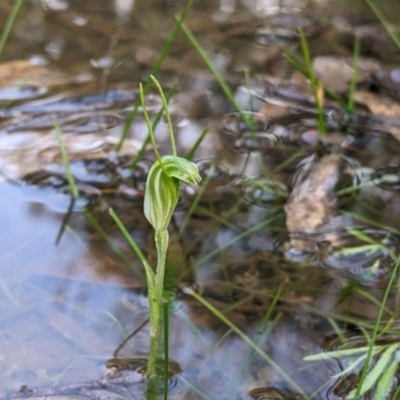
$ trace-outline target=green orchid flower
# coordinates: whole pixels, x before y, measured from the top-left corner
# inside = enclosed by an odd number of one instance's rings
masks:
[[[181,157],[167,155],[162,157],[154,163],[150,170],[147,178],[144,201],[144,214],[156,232],[166,230],[169,224],[179,199],[180,187],[180,181],[190,184],[196,184],[200,182],[201,178],[197,166],[193,163]]]

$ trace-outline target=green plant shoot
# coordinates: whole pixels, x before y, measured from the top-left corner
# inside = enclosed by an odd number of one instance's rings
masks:
[[[144,116],[151,139],[156,157],[157,158],[150,170],[147,178],[144,201],[144,212],[145,216],[154,229],[157,254],[157,267],[155,277],[155,282],[148,282],[149,292],[150,327],[150,348],[147,373],[149,377],[156,375],[156,363],[160,339],[163,298],[163,288],[166,256],[169,240],[168,227],[178,201],[180,192],[180,181],[190,184],[198,184],[201,179],[197,166],[188,160],[177,156],[171,121],[166,101],[161,87],[156,79],[151,75],[151,79],[159,91],[163,104],[168,124],[173,155],[160,156],[157,148],[151,123],[146,109],[142,84],[140,87],[140,94]]]

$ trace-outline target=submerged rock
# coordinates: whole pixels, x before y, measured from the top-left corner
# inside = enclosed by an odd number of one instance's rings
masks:
[[[341,246],[341,231],[352,224],[351,218],[338,214],[338,200],[336,191],[343,177],[348,174],[346,170],[346,158],[341,154],[329,154],[317,160],[315,154],[301,161],[294,176],[292,191],[285,206],[286,216],[286,224],[290,237],[290,243],[293,248],[300,251],[315,251],[323,242],[335,247]]]

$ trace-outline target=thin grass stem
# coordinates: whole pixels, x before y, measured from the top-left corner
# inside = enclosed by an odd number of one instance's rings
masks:
[[[188,224],[191,216],[198,205],[202,196],[206,189],[208,185],[211,178],[211,176],[213,172],[213,167],[212,165],[210,175],[206,177],[199,189],[195,197],[191,203],[190,207],[185,216],[183,220],[179,229],[179,234],[182,235]]]
[[[192,7],[195,0],[187,0],[187,3],[179,17],[177,18],[177,22],[174,27],[163,48],[154,66],[151,70],[150,75],[157,75],[165,58],[169,52],[181,28],[183,22],[186,18]],[[135,103],[134,107],[132,111],[129,115],[126,122],[119,142],[116,147],[116,152],[120,151],[125,140],[127,136],[131,126],[136,117],[137,116],[140,104],[140,98]],[[147,79],[143,89],[144,94],[147,94],[151,84],[151,80]]]
[[[123,235],[134,252],[135,254],[142,263],[145,268],[146,272],[150,275],[154,277],[154,272],[151,267],[150,264],[147,259],[142,252],[139,247],[126,229],[122,222],[112,208],[109,209],[109,214]]]
[[[124,263],[130,267],[131,269],[139,278],[144,279],[144,275],[137,269],[129,259],[114,243],[111,239],[109,235],[106,233],[92,213],[88,210],[86,210],[85,215],[88,220],[93,226],[96,231],[100,236],[100,237],[104,239],[108,245]]]
[[[130,166],[131,169],[134,169],[142,158],[144,153],[145,153],[147,146],[150,142],[151,141],[151,137],[149,133],[148,134],[142,144],[142,145],[137,154],[133,160]],[[161,107],[159,111],[158,111],[154,120],[152,124],[152,131],[155,132],[158,125],[162,117],[164,111],[164,107]],[[167,105],[175,92],[177,87],[175,84],[167,93],[166,98]]]
[[[177,155],[175,140],[173,132],[173,128],[171,119],[170,114],[168,110],[168,105],[163,91],[160,84],[156,78],[152,75],[150,75],[150,78],[156,87],[162,100],[163,108],[167,121],[169,134],[170,138],[172,152],[174,156],[178,156]]]
[[[20,9],[22,4],[23,4],[24,0],[16,0],[13,6],[5,24],[5,25],[2,30],[0,37],[0,55],[1,57],[6,42],[8,38],[13,26]]]
[[[206,126],[202,131],[201,133],[192,147],[188,152],[185,157],[187,159],[190,161],[193,159],[195,153],[202,142],[209,131],[210,127],[208,126]]]
[[[305,76],[307,79],[311,79],[311,77],[307,70],[303,67],[302,63],[292,54],[290,52],[286,52],[284,56],[285,56],[286,59],[292,66],[295,69]],[[328,88],[324,87],[324,92],[327,97],[331,99],[337,103],[346,110],[347,105],[339,95],[337,94],[332,90]]]
[[[79,190],[76,184],[76,182],[71,170],[67,152],[65,147],[62,133],[61,128],[59,124],[57,119],[55,119],[54,122],[56,135],[59,147],[63,165],[66,172],[66,176],[71,192],[74,199],[78,199],[79,195]]]
[[[318,131],[321,136],[325,137],[327,133],[326,131],[324,111],[323,109],[324,91],[322,85],[318,80],[315,75],[312,66],[311,57],[306,37],[300,28],[299,32],[301,47],[303,55],[307,73],[309,77],[312,91],[316,105],[318,118]]]
[[[368,4],[376,15],[391,37],[394,42],[400,50],[400,37],[397,32],[393,29],[391,24],[390,23],[376,5],[374,1],[370,0],[366,0]]]
[[[252,129],[254,128],[254,123],[246,114],[236,100],[232,92],[227,84],[219,72],[213,64],[205,51],[186,23],[182,23],[182,29],[188,38],[190,42],[196,50],[220,86],[222,90],[228,99],[235,109],[239,114],[242,120]]]
[[[183,291],[187,294],[191,296],[216,316],[235,333],[251,348],[259,355],[270,365],[271,365],[278,374],[301,395],[306,399],[310,399],[297,384],[281,367],[277,364],[251,339],[217,309],[205,299],[193,290],[188,288]]]
[[[366,379],[371,361],[376,340],[380,326],[384,309],[391,289],[398,271],[400,264],[400,255],[398,255],[395,265],[390,276],[390,278],[384,293],[379,310],[378,314],[375,321],[374,328],[369,344],[367,356],[361,375],[358,385],[355,392],[355,398],[359,398],[364,381]]]
[[[139,93],[141,102],[143,106],[143,113],[145,121],[147,126],[148,132],[153,148],[153,150],[155,154],[158,161],[162,164],[161,161],[161,157],[158,151],[157,144],[156,146],[155,138],[152,126],[147,110],[145,103],[143,87],[143,86],[140,82],[139,87]]]
[[[278,219],[279,215],[275,215],[270,218],[243,232],[232,239],[228,241],[216,249],[212,251],[205,256],[199,260],[198,260],[196,264],[199,265],[207,260],[211,258],[226,248],[229,247],[241,239],[253,233],[258,231],[265,226],[270,224],[277,219]]]

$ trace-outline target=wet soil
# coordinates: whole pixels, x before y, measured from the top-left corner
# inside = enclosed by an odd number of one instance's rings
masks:
[[[172,223],[165,286],[169,298],[169,399],[344,399],[356,387],[362,368],[340,375],[355,358],[337,357],[319,361],[304,361],[305,356],[346,348],[366,346],[379,317],[378,345],[398,343],[399,331],[398,263],[400,222],[400,114],[399,51],[365,2],[251,2],[209,1],[195,4],[186,21],[233,92],[245,116],[237,112],[182,31],[178,36],[156,75],[166,91],[175,86],[170,105],[179,154],[188,154],[206,126],[211,127],[193,157],[204,180],[200,187],[185,186]],[[153,266],[156,256],[152,229],[143,216],[143,199],[146,177],[155,155],[145,143],[147,132],[141,111],[130,121],[139,83],[146,79],[175,24],[174,15],[182,11],[183,1],[124,2],[47,0],[24,5],[0,61],[0,399],[53,396],[146,399],[144,374],[148,349],[147,294],[143,268],[108,214],[112,207]],[[287,60],[291,55],[301,59],[298,28],[306,35],[312,54],[313,70],[325,89],[336,92],[335,100],[325,91],[323,115],[327,136],[318,135],[318,115],[309,82]],[[55,121],[59,122],[72,173],[78,185],[79,198],[73,202],[55,130]],[[353,112],[345,108],[353,73],[352,55],[356,34],[361,43]],[[192,296],[194,290],[255,343],[258,350]],[[162,155],[169,151],[167,124],[162,120],[155,131]],[[145,97],[152,118],[162,105],[154,90]],[[386,1],[381,4],[388,16],[400,11],[396,1]],[[395,396],[400,374],[394,373],[387,396]],[[10,3],[0,4],[0,26],[4,26]],[[373,399],[376,385],[358,398]]]

